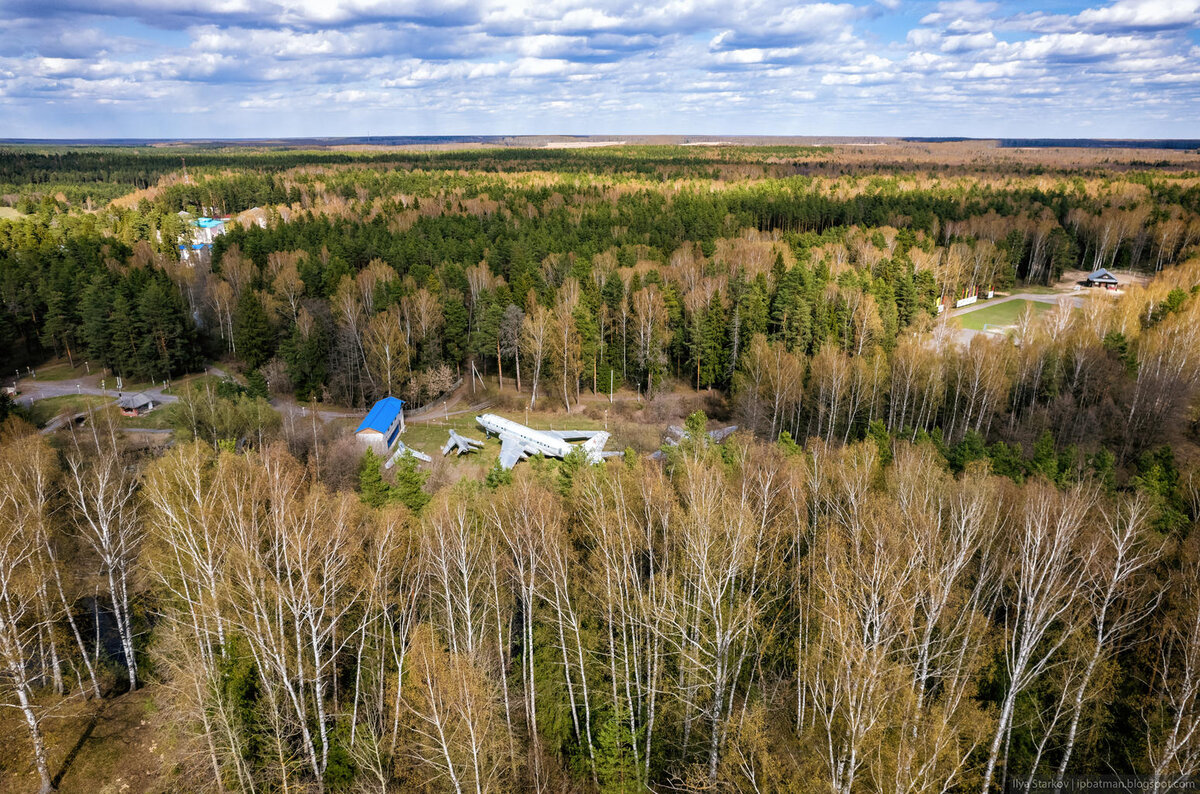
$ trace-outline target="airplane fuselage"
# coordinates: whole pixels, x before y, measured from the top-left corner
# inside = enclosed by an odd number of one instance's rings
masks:
[[[487,433],[498,436],[503,435],[514,437],[524,443],[527,448],[533,447],[547,456],[559,458],[566,456],[571,452],[573,445],[553,435],[540,431],[493,414],[485,414],[476,417],[476,421]]]

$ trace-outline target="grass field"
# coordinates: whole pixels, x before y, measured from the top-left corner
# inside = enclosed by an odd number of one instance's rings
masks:
[[[66,360],[59,360],[34,368],[38,381],[58,381],[82,378],[88,375],[86,368],[81,364],[73,369]]]
[[[43,426],[62,413],[80,413],[91,407],[99,407],[114,402],[113,398],[104,396],[83,394],[84,395],[68,395],[40,400],[34,403],[30,409],[30,418],[37,426]]]
[[[1043,313],[1054,308],[1053,304],[1024,300],[1013,300],[986,306],[977,310],[960,315],[955,318],[962,328],[979,331],[984,329],[985,325],[1002,327],[1016,324],[1026,309],[1031,307],[1035,313]]]
[[[189,388],[194,387],[201,389],[206,385],[214,389],[227,378],[215,375],[206,375],[202,373],[194,373],[172,381],[170,388],[163,389],[163,394],[174,395],[180,395]]]

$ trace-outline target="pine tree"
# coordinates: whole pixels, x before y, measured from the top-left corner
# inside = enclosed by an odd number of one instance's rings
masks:
[[[44,344],[52,346],[58,354],[65,352],[73,366],[73,350],[75,331],[77,324],[66,298],[60,291],[54,291],[49,298],[43,324],[42,340]]]
[[[726,359],[728,354],[727,339],[728,326],[723,302],[719,294],[714,295],[705,309],[702,316],[701,339],[702,356],[701,365],[701,385],[708,387],[725,385],[723,378],[726,368]]]
[[[191,367],[195,359],[195,343],[191,323],[178,292],[162,280],[155,278],[146,285],[138,299],[138,312],[143,330],[139,345],[138,361],[140,370],[157,381],[185,371]]]
[[[266,312],[257,294],[252,289],[245,289],[239,299],[234,318],[234,339],[238,355],[248,368],[257,369],[269,361],[275,350],[275,335]]]
[[[372,449],[368,448],[363,457],[359,469],[359,487],[360,499],[367,505],[377,508],[384,506],[389,500],[389,486],[383,480],[381,470],[382,460]]]
[[[109,326],[111,333],[111,341],[109,345],[110,355],[109,365],[118,376],[135,376],[138,372],[137,342],[138,330],[132,305],[125,295],[118,291],[112,302],[112,318],[123,318],[124,321],[114,321]]]
[[[617,712],[600,724],[596,737],[596,774],[603,794],[629,794],[646,790],[642,783],[635,746],[639,739],[630,732],[628,718]]]
[[[97,274],[83,290],[80,303],[80,335],[86,354],[95,362],[110,366],[112,362],[110,317],[112,297],[112,290],[107,278],[102,274]]]
[[[488,472],[485,478],[485,484],[489,489],[494,490],[502,486],[511,484],[513,479],[511,470],[503,468],[499,460],[496,460],[491,468]]]
[[[1055,448],[1055,440],[1050,431],[1046,430],[1041,435],[1033,447],[1033,456],[1029,465],[1030,475],[1041,474],[1052,482],[1057,482],[1059,473],[1058,458]]]
[[[418,462],[412,454],[406,453],[398,459],[395,468],[395,485],[391,487],[388,500],[404,504],[415,513],[419,512],[429,501],[431,496],[421,489],[428,477],[427,473],[421,471],[418,467]]]

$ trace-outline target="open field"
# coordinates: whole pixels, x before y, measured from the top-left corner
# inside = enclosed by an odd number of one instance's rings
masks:
[[[406,445],[431,456],[436,460],[441,457],[440,449],[447,439],[450,428],[467,437],[485,440],[485,434],[475,421],[476,412],[470,412],[451,416],[447,419],[432,419],[408,424],[400,438]],[[537,429],[567,429],[604,430],[604,423],[584,416],[550,417],[536,411],[528,413],[528,423],[524,412],[504,411],[502,415]],[[486,471],[492,467],[499,455],[500,443],[497,439],[487,439],[484,448],[477,453],[457,457],[452,454],[445,459],[455,466],[468,466]],[[614,432],[605,450],[622,450],[623,446]],[[610,422],[610,433],[614,429]]]
[[[162,394],[178,396],[191,387],[202,388],[206,386],[216,389],[219,384],[228,378],[212,374],[194,373],[172,381],[170,387],[162,390]]]
[[[484,433],[474,421],[479,413],[493,413],[537,429],[552,430],[607,430],[611,435],[604,451],[618,453],[629,447],[639,454],[647,454],[659,449],[669,424],[681,425],[687,415],[696,410],[703,410],[714,419],[712,427],[724,426],[725,403],[719,394],[697,393],[689,389],[663,390],[651,400],[637,400],[635,391],[625,390],[616,393],[614,402],[610,404],[607,395],[581,391],[581,403],[574,405],[571,413],[563,412],[561,404],[545,397],[540,398],[537,410],[525,411],[527,396],[508,389],[499,393],[495,388],[495,380],[488,377],[489,389],[469,397],[469,387],[464,387],[462,396],[451,408],[449,418],[434,413],[409,421],[401,439],[406,445],[431,456],[434,460],[430,466],[436,478],[482,477],[498,458],[501,442],[489,438],[480,452],[457,457],[452,454],[443,460],[440,451],[451,429],[466,436],[484,441]],[[346,421],[345,433],[351,433],[360,420]],[[477,410],[463,410],[482,402],[489,407]]]
[[[958,316],[955,320],[965,329],[980,331],[984,330],[985,326],[996,327],[1010,326],[1017,323],[1027,308],[1031,308],[1034,312],[1039,314],[1054,309],[1054,304],[1025,300],[1012,300],[984,307]]]
[[[112,398],[98,395],[67,395],[49,398],[35,402],[30,409],[30,418],[33,423],[39,426],[43,426],[61,414],[67,413],[72,414],[83,412],[91,408],[98,408],[113,402]]]
[[[72,367],[67,360],[59,359],[34,368],[37,381],[57,381],[83,378],[88,375],[87,369],[81,364],[76,367]]]

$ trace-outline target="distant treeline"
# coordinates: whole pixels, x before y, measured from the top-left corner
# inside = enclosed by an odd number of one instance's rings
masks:
[[[117,146],[91,147],[81,149],[31,146],[0,149],[0,195],[31,202],[44,195],[65,194],[70,203],[79,203],[87,195],[99,204],[135,189],[153,187],[164,175],[182,173],[185,167],[191,176],[232,170],[269,174],[306,166],[389,166],[395,168],[462,168],[480,171],[524,170],[651,174],[668,167],[673,172],[708,176],[713,165],[753,162],[772,156],[802,158],[831,152],[829,148],[786,146],[746,147],[742,146],[712,147],[628,146],[612,149],[554,149],[516,148],[429,152],[294,150],[270,147],[182,148],[132,148]]]
[[[1200,139],[1102,139],[1080,138],[997,138],[1000,148],[1098,148],[1186,150],[1200,149]],[[948,143],[990,139],[959,137],[907,137],[900,139],[907,142],[930,143]]]

